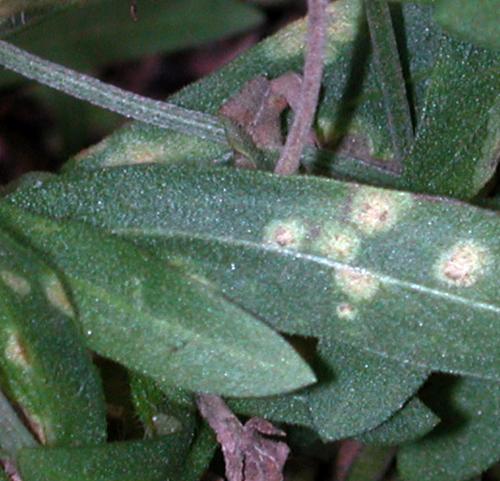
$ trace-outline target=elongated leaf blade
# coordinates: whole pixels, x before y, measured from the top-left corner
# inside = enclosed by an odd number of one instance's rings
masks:
[[[468,199],[476,195],[493,175],[498,164],[498,147],[500,140],[499,120],[500,116],[500,85],[498,70],[500,63],[500,55],[449,39],[443,44],[426,93],[425,108],[418,130],[413,150],[405,161],[404,183],[408,189],[426,193]]]
[[[496,213],[453,202],[375,188],[313,178],[282,178],[263,173],[189,167],[175,168],[153,165],[104,170],[79,179],[51,181],[44,186],[28,188],[10,197],[8,202],[48,217],[78,219],[146,245],[167,257],[178,253],[180,267],[197,275],[204,275],[220,284],[227,296],[259,315],[276,328],[290,333],[339,339],[353,346],[424,369],[463,373],[485,378],[500,379],[500,346],[496,337],[496,328],[500,314],[498,268],[500,260],[500,221]],[[195,261],[187,263],[181,259],[189,256]]]
[[[316,380],[308,366],[280,336],[258,320],[218,294],[208,280],[184,276],[179,270],[129,243],[112,236],[107,236],[83,224],[50,220],[4,205],[0,209],[1,219],[33,246],[45,253],[64,275],[78,311],[81,324],[89,346],[98,352],[149,376],[166,385],[177,385],[193,390],[245,396],[275,394],[299,388]]]
[[[77,445],[106,440],[105,405],[100,380],[84,345],[83,337],[70,317],[74,314],[71,304],[54,272],[31,252],[20,245],[4,232],[0,232],[0,380],[9,396],[21,407],[33,431],[41,442],[50,445]]]
[[[182,481],[182,463],[189,446],[182,434],[175,434],[148,441],[140,441],[120,442],[74,448],[49,448],[25,449],[20,452],[18,464],[20,473],[24,481],[164,481]]]
[[[402,478],[409,481],[419,481],[423,479],[430,481],[462,481],[480,473],[500,458],[500,436],[498,428],[500,421],[500,384],[469,378],[457,378],[440,376],[435,378],[426,389],[423,399],[441,417],[442,423],[427,436],[403,447],[398,456],[398,465]]]

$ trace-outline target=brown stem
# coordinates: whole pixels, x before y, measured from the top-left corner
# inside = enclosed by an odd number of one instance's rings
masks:
[[[283,175],[289,175],[294,173],[298,170],[303,149],[307,142],[313,121],[318,101],[322,78],[326,41],[327,14],[326,9],[329,0],[308,0],[308,18],[307,47],[301,93],[297,111],[280,158],[276,164],[275,173]]]

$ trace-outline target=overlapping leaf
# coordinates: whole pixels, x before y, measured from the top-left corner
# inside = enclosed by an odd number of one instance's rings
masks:
[[[465,205],[403,193],[313,178],[280,178],[267,174],[220,169],[174,168],[153,165],[104,170],[78,179],[63,179],[25,189],[9,197],[9,202],[47,217],[79,219],[147,246],[193,275],[201,275],[218,284],[227,296],[250,311],[257,313],[275,328],[291,333],[340,339],[350,345],[421,368],[462,373],[485,378],[500,379],[500,346],[495,336],[500,312],[498,301],[499,278],[496,274],[499,263],[500,239],[497,235],[500,225],[497,214]]]
[[[0,209],[2,221],[44,254],[63,272],[78,312],[78,317],[90,348],[135,370],[151,376],[161,383],[177,385],[197,391],[206,391],[245,396],[275,394],[295,389],[314,382],[315,378],[307,365],[281,337],[255,318],[219,295],[202,279],[190,278],[158,258],[116,237],[107,236],[83,224],[50,220],[4,204]]]
[[[368,444],[385,445],[397,445],[418,439],[432,430],[439,422],[439,418],[416,397],[410,400],[404,407],[379,426],[357,437],[361,441]]]
[[[480,473],[500,458],[500,436],[498,428],[500,421],[500,387],[498,383],[485,382],[477,379],[436,376],[426,388],[423,397],[426,402],[440,417],[442,421],[438,427],[425,437],[403,447],[398,455],[398,463],[401,476],[408,481],[462,481]]]
[[[0,377],[3,388],[22,409],[33,431],[45,445],[74,445],[98,442],[106,438],[106,425],[104,399],[99,379],[83,343],[83,337],[70,317],[75,315],[57,276],[32,252],[22,247],[4,232],[0,231]]]

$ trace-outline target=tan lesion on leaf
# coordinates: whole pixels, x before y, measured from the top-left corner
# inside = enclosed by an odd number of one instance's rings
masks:
[[[31,290],[31,286],[29,282],[23,277],[11,271],[6,270],[2,270],[0,273],[0,278],[4,284],[17,294],[24,297],[30,294]]]
[[[267,225],[264,230],[264,242],[273,246],[289,249],[298,249],[302,248],[308,236],[308,232],[307,228],[303,222],[297,219],[287,219],[283,220],[274,220]]]
[[[75,317],[75,313],[72,305],[66,294],[65,290],[58,278],[54,275],[50,275],[45,278],[43,282],[46,296],[51,305],[57,309],[64,314],[70,317]]]
[[[349,303],[344,302],[339,304],[338,304],[336,308],[336,312],[337,316],[341,319],[351,320],[355,318],[357,314],[357,310],[356,309],[353,305]]]
[[[353,229],[335,222],[328,222],[321,227],[319,234],[314,241],[313,245],[313,249],[330,258],[342,261],[349,261],[354,259],[358,253],[360,242],[359,238],[356,234]]]
[[[456,244],[439,258],[435,266],[435,271],[438,278],[449,285],[459,287],[472,287],[484,273],[487,266],[490,261],[490,257],[487,249],[483,246],[472,240],[461,241]]]
[[[408,210],[412,203],[410,194],[395,192],[367,187],[361,187],[356,193],[352,201],[350,219],[361,231],[369,235],[387,231],[395,226],[404,211]]]
[[[7,335],[7,339],[4,351],[5,358],[14,364],[20,367],[25,369],[30,367],[30,362],[29,355],[25,347],[19,334],[15,331],[10,331]]]
[[[379,288],[379,282],[377,278],[371,274],[363,270],[351,267],[343,267],[336,269],[335,280],[342,291],[344,293],[351,299],[355,301],[370,301],[375,295]]]

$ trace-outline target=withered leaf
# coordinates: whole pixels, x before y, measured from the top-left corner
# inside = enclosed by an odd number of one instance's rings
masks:
[[[283,481],[283,468],[289,453],[289,448],[284,442],[271,439],[266,436],[285,436],[284,432],[276,428],[269,422],[260,418],[252,418],[243,425],[229,409],[223,400],[219,396],[208,394],[200,394],[197,399],[197,404],[202,415],[214,431],[221,446],[225,461],[227,481]]]

